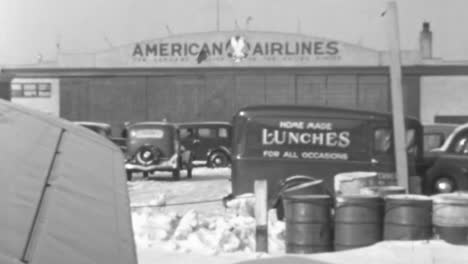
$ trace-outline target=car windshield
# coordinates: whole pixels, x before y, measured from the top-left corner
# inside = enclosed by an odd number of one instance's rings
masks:
[[[163,138],[165,133],[164,132],[162,129],[138,129],[140,130],[135,130],[131,132],[131,136],[137,138],[150,138],[159,139]]]

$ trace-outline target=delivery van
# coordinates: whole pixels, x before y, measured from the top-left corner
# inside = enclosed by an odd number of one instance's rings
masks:
[[[241,109],[233,118],[232,165],[232,186],[233,196],[253,192],[254,181],[258,179],[266,179],[268,183],[268,192],[270,201],[274,200],[280,190],[288,181],[289,176],[304,175],[323,180],[324,186],[333,193],[334,176],[344,172],[365,171],[378,172],[378,185],[383,186],[396,185],[395,164],[391,114],[356,110],[313,106],[281,105],[269,105],[267,106],[252,106]],[[406,144],[408,156],[408,169],[409,175],[414,176],[418,175],[417,166],[422,162],[423,144],[422,126],[417,119],[407,117],[406,122]]]

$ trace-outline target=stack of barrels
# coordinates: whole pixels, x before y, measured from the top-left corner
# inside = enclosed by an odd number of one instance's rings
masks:
[[[406,195],[404,189],[396,187],[382,189],[373,194],[363,195],[346,195],[334,197],[330,195],[304,195],[284,196],[286,228],[286,253],[312,253],[345,250],[368,246],[383,240],[429,240],[436,236],[450,243],[468,245],[468,194],[456,196],[446,195],[433,198],[421,195]]]

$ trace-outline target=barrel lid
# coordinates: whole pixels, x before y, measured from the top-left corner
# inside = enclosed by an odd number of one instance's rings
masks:
[[[434,203],[453,204],[459,204],[468,205],[468,192],[453,192],[455,193],[450,193],[433,195],[431,198],[432,198]]]
[[[283,198],[285,200],[301,200],[307,201],[305,200],[320,199],[327,199],[331,198],[331,196],[323,194],[297,194],[293,195],[284,195]]]
[[[357,201],[357,200],[361,201],[363,200],[380,199],[382,198],[378,195],[374,194],[351,194],[349,195],[341,195],[336,197],[336,201],[338,202]]]
[[[431,197],[422,195],[410,194],[391,194],[393,195],[388,195],[383,199],[406,200],[425,201],[430,201],[431,199]]]

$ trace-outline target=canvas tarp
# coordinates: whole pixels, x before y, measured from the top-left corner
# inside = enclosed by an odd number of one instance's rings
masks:
[[[0,263],[5,264],[15,263],[48,264],[136,264],[136,258],[125,173],[123,165],[123,155],[117,146],[103,137],[67,121],[33,111],[0,99]]]

